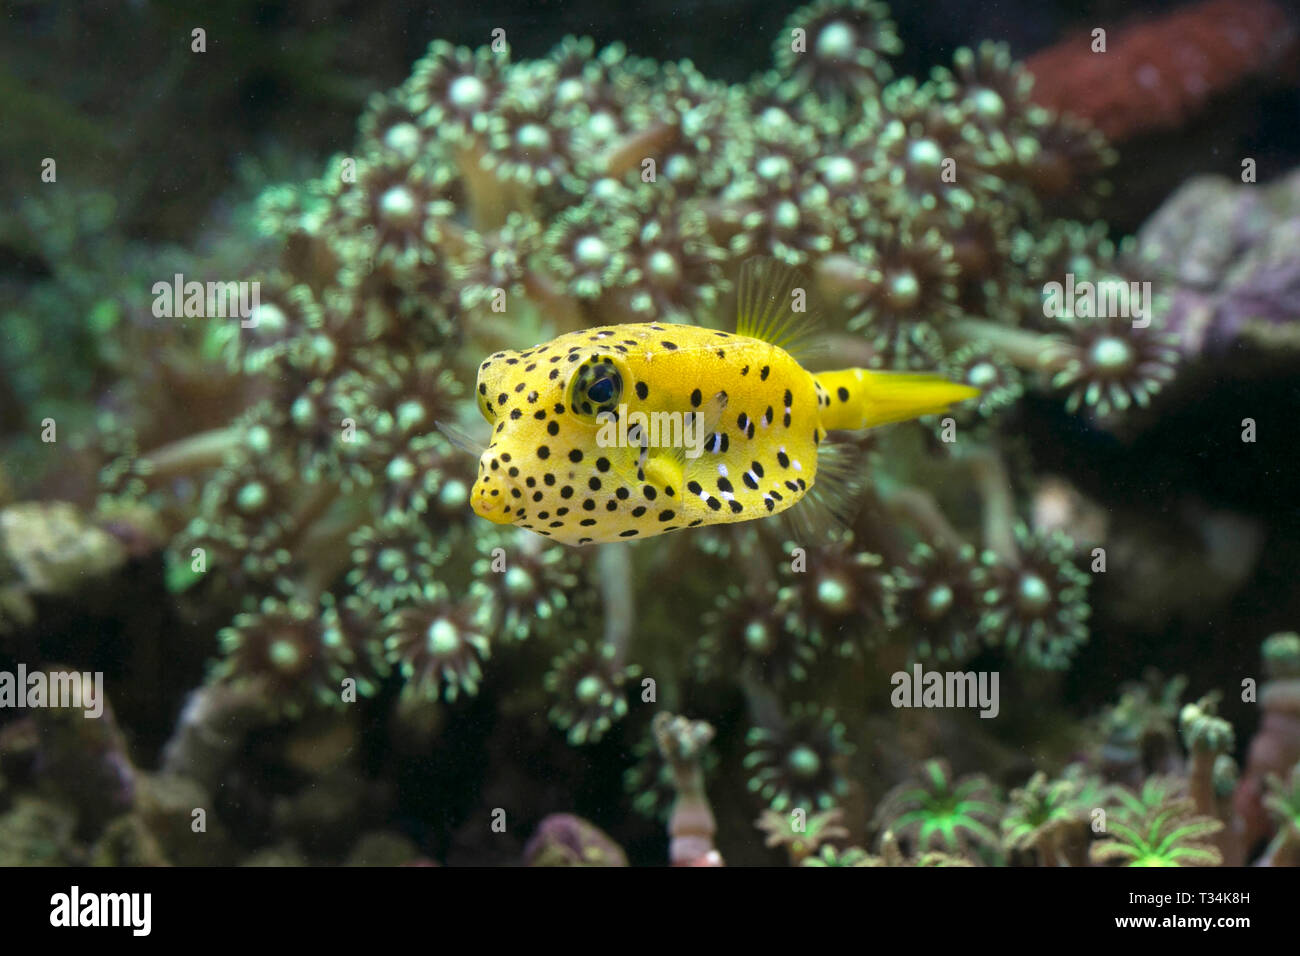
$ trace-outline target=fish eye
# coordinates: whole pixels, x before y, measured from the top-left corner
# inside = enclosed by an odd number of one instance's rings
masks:
[[[587,388],[587,398],[595,405],[602,405],[608,402],[617,395],[620,383],[617,379],[617,373],[600,378]]]
[[[611,359],[598,357],[581,364],[575,372],[570,388],[570,406],[575,414],[594,416],[604,412],[611,412],[617,408],[621,398],[623,377]]]

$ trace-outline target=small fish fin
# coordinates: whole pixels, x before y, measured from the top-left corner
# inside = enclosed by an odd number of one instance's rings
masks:
[[[864,463],[865,453],[854,445],[824,441],[819,448],[816,480],[801,502],[781,513],[788,520],[787,529],[800,541],[825,541],[833,534],[850,528],[860,509],[865,485]]]
[[[980,389],[953,382],[936,374],[861,370],[857,370],[863,389],[862,402],[866,428],[913,419],[921,416],[946,412],[955,403],[978,397]]]
[[[677,466],[679,483],[688,469],[687,444],[696,435],[700,436],[702,452],[707,447],[709,438],[716,430],[721,421],[729,400],[726,391],[719,391],[701,405],[699,409],[687,414],[700,418],[688,418],[692,423],[690,435],[683,436],[685,440],[680,444],[671,445],[662,449],[657,458],[669,460]],[[693,424],[698,420],[701,424]]]
[[[452,445],[461,450],[472,455],[478,460],[486,450],[486,446],[482,442],[476,441],[465,433],[450,424],[440,421],[435,421],[435,426],[448,440]]]
[[[825,341],[821,338],[818,314],[813,305],[809,283],[797,269],[777,259],[768,257],[753,257],[742,263],[738,285],[737,322],[736,333],[763,341],[783,349],[801,363],[821,351]],[[803,311],[794,310],[796,292],[802,292]]]

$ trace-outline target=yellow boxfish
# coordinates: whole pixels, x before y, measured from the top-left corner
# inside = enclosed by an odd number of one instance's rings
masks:
[[[569,545],[634,540],[701,525],[750,520],[783,512],[808,495],[817,480],[819,450],[831,430],[867,428],[946,410],[951,403],[977,396],[978,390],[931,375],[851,369],[812,373],[796,357],[809,337],[808,315],[794,308],[805,300],[797,272],[775,261],[756,259],[742,265],[736,333],[692,326],[648,323],[605,326],[567,334],[525,350],[496,352],[480,365],[477,383],[478,406],[493,428],[490,445],[482,452],[471,500],[475,513],[498,524],[515,524]]]

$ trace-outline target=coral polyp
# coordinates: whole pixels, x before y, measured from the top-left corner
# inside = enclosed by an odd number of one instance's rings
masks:
[[[770,583],[765,587],[743,588],[732,586],[718,596],[715,606],[706,615],[697,654],[702,670],[707,673],[724,673],[737,666],[752,670],[766,682],[776,684],[788,679],[798,681],[806,679],[822,645],[819,636],[805,633],[795,625],[798,615],[791,597],[780,597],[775,584]]]
[[[553,702],[547,714],[552,723],[566,734],[566,738],[571,744],[578,745],[598,742],[611,728],[628,713],[628,688],[623,685],[641,673],[637,666],[623,667],[615,659],[615,649],[607,644],[593,647],[580,639],[567,651],[553,660],[551,668],[544,676],[544,684]]]
[[[343,702],[343,679],[357,676],[351,666],[355,663],[354,650],[346,641],[325,640],[326,630],[319,610],[301,601],[267,598],[253,611],[240,614],[218,634],[223,654],[212,670],[213,680],[238,686],[252,686],[274,703],[277,711],[288,717],[300,716],[308,705],[337,706]]]
[[[917,852],[941,852],[957,856],[973,856],[982,851],[996,850],[1001,842],[994,828],[1003,811],[990,782],[982,776],[973,775],[955,779],[946,762],[933,760],[926,763],[916,781],[902,784],[890,792],[877,810],[876,824],[912,845]]]
[[[484,633],[490,623],[490,606],[473,599],[456,602],[441,584],[426,584],[417,599],[388,614],[382,625],[387,660],[405,679],[404,693],[418,700],[435,700],[441,697],[452,703],[462,694],[473,697],[477,693],[483,677],[483,665],[491,653],[490,641]]]
[[[912,654],[920,660],[962,661],[980,649],[986,622],[987,603],[992,593],[992,573],[988,556],[979,554],[972,545],[954,547],[921,542],[913,547],[906,563],[890,570],[887,603],[891,627],[912,633]]]
[[[1067,667],[1078,649],[1088,638],[1087,621],[1090,611],[1086,598],[1090,577],[1076,566],[1072,541],[1060,531],[1036,536],[1022,523],[1015,528],[1019,554],[1013,563],[999,565],[990,573],[990,582],[996,593],[986,613],[983,628],[999,643],[1036,667],[1059,669]]]
[[[1145,408],[1151,403],[1152,397],[1173,380],[1178,359],[1173,337],[1154,328],[1144,328],[1127,319],[1111,318],[1093,321],[1080,319],[1070,326],[1070,346],[1063,359],[1061,370],[1052,377],[1052,386],[1068,393],[1065,407],[1069,412],[1090,411],[1103,418],[1127,411],[1130,407]],[[1099,282],[1099,288],[1107,288],[1107,281],[1119,284],[1119,279]]]
[[[770,809],[781,812],[799,807],[807,812],[830,809],[846,795],[848,786],[847,780],[842,774],[841,763],[855,748],[846,740],[846,729],[831,709],[796,704],[785,719],[774,725],[751,728],[746,738],[749,748],[743,764],[749,772],[748,786],[751,791],[760,795]]]
[[[876,0],[818,0],[790,16],[774,48],[777,73],[783,77],[791,99],[810,92],[833,107],[847,112],[876,93],[893,74],[887,58],[900,53],[901,46],[887,5]]]

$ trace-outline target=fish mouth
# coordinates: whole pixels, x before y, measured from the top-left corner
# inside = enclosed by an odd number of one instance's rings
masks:
[[[471,496],[471,505],[474,512],[479,516],[497,524],[512,524],[514,515],[505,511],[508,499],[503,495],[501,487],[491,488],[481,481],[476,483]]]

